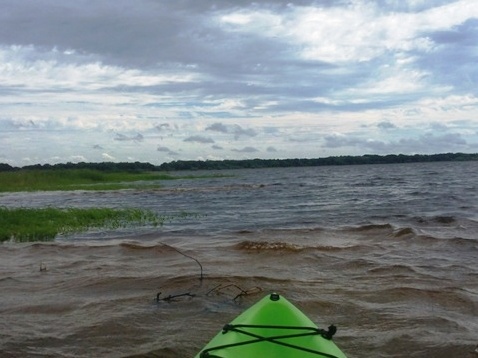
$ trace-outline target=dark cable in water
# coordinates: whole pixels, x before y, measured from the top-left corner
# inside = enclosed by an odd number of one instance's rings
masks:
[[[203,277],[203,268],[201,263],[195,258],[191,256],[184,253],[178,249],[172,246],[166,244],[162,244],[165,246],[172,249],[183,256],[192,260],[193,260],[199,265],[200,269],[200,280],[202,283]]]
[[[262,288],[258,287],[257,286],[247,290],[245,290],[238,286],[234,284],[229,284],[224,286],[221,284],[219,284],[205,294],[207,296],[213,292],[219,293],[221,291],[227,288],[232,287],[236,288],[241,292],[235,296],[233,300],[234,301],[241,297],[260,292],[262,291]],[[196,262],[200,268],[200,281],[202,282],[204,277],[203,274],[203,267],[199,260],[192,256],[187,254],[176,248],[167,244],[162,243],[162,246],[167,247],[173,250],[183,256],[192,260]],[[189,292],[175,295],[170,295],[164,298],[160,298],[162,292],[158,292],[156,296],[156,302],[165,301],[169,302],[175,298],[188,297],[195,297],[196,295]]]
[[[202,283],[203,277],[203,268],[201,263],[195,258],[189,255],[184,253],[178,249],[172,246],[162,243],[162,245],[171,249],[183,256],[190,259],[194,261],[199,265],[200,269],[200,280]],[[156,302],[165,301],[169,302],[173,299],[186,296],[193,297],[195,297],[195,294],[187,293],[180,294],[174,295],[170,295],[164,298],[160,299],[160,294],[161,296],[162,292],[158,292],[156,298]]]
[[[156,301],[158,302],[161,300],[170,302],[168,301],[170,301],[175,298],[187,296],[190,297],[194,297],[197,295],[189,293],[185,293],[173,295],[170,295],[164,298],[160,299],[160,294],[161,296],[162,292],[159,292],[156,297]]]

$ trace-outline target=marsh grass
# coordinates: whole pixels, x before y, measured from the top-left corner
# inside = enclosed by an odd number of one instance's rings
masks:
[[[159,186],[159,183],[154,181],[175,179],[175,177],[164,173],[146,172],[109,172],[91,169],[60,169],[52,170],[46,169],[44,170],[22,170],[7,172],[0,172],[0,192],[33,191],[68,190],[113,190],[134,187],[140,183],[149,182],[148,186]]]
[[[92,169],[40,169],[30,170],[22,169],[15,171],[8,171],[4,172],[0,171],[0,192],[39,191],[45,191],[86,190],[115,190],[135,188],[155,188],[160,187],[160,181],[165,180],[192,179],[223,177],[228,177],[225,175],[198,175],[176,176],[161,172],[155,172],[141,171],[137,172],[119,171],[104,171]]]
[[[174,217],[161,217],[150,211],[139,209],[120,209],[98,208],[81,209],[77,208],[62,209],[50,207],[38,209],[26,208],[0,208],[0,242],[9,240],[18,241],[43,241],[52,240],[59,235],[85,231],[92,228],[102,228],[113,229],[138,225],[149,225],[158,226],[163,224],[166,220],[183,219],[194,215],[186,213],[181,213]],[[15,171],[0,172],[0,192],[13,192],[81,190],[115,190],[135,188],[159,188],[161,180],[192,179],[216,177],[218,175],[188,176],[173,176],[165,173],[142,171],[135,172],[121,171],[104,171],[92,169],[23,169]]]
[[[165,219],[150,211],[139,209],[121,209],[99,208],[80,209],[76,208],[61,209],[48,207],[39,209],[23,208],[7,209],[9,208],[0,208],[0,242],[10,240],[18,242],[39,241],[47,241],[52,240],[59,235],[85,231],[94,228],[103,228],[114,229],[136,225],[145,225],[160,226],[164,223]]]

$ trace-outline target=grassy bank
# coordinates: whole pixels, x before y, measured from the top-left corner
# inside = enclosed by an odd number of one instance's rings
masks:
[[[175,177],[162,173],[148,172],[108,172],[90,169],[61,169],[59,170],[22,170],[7,172],[0,172],[0,192],[33,191],[46,190],[111,190],[129,188],[139,184],[137,182],[151,182],[148,186],[159,186],[159,183],[152,181],[167,180],[175,179]]]
[[[99,228],[112,229],[137,225],[162,225],[165,219],[150,211],[139,209],[118,209],[98,208],[80,209],[76,208],[62,209],[50,207],[38,209],[26,208],[0,208],[0,242],[11,240],[20,242],[25,241],[41,241],[52,240],[59,235],[83,231],[93,228]],[[84,168],[80,169],[23,169],[11,171],[0,171],[0,193],[11,192],[82,190],[115,190],[133,188],[154,188],[159,187],[162,180],[205,178],[213,176],[173,176],[165,173],[146,171],[111,171]],[[177,217],[187,217],[191,214],[182,213]]]
[[[218,177],[228,177],[225,175],[198,175],[176,176],[161,172],[137,171],[105,171],[93,169],[23,169],[14,171],[0,171],[0,192],[38,191],[69,190],[115,190],[133,188],[150,188],[159,187],[162,180],[195,179]]]
[[[52,240],[58,235],[84,231],[93,228],[105,228],[112,229],[137,225],[146,225],[159,226],[163,224],[164,219],[149,211],[138,209],[122,209],[96,208],[82,209],[72,208],[66,209],[48,208],[36,209],[18,208],[12,209],[0,208],[0,241],[14,240],[19,242],[34,241],[45,241]]]

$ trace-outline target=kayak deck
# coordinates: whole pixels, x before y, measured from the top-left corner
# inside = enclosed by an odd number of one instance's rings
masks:
[[[303,313],[285,298],[276,294],[270,294],[238,316],[211,340],[195,358],[247,358],[262,357],[289,358],[315,358],[319,357],[336,358],[347,358],[331,339],[337,329],[331,325],[328,330],[320,329]]]

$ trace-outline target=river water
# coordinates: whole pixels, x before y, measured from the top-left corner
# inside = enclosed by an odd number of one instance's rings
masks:
[[[338,328],[334,341],[350,357],[473,357],[478,338],[478,162],[383,165],[219,171],[220,177],[164,181],[160,189],[142,189],[96,192],[78,191],[62,192],[10,193],[0,195],[0,207],[132,207],[149,209],[171,218],[161,227],[136,227],[105,231],[97,230],[61,237],[52,242],[0,244],[0,357],[193,357],[227,322],[268,293],[275,291],[286,296],[323,329],[334,323]],[[169,300],[163,300],[172,295],[183,295]]]

